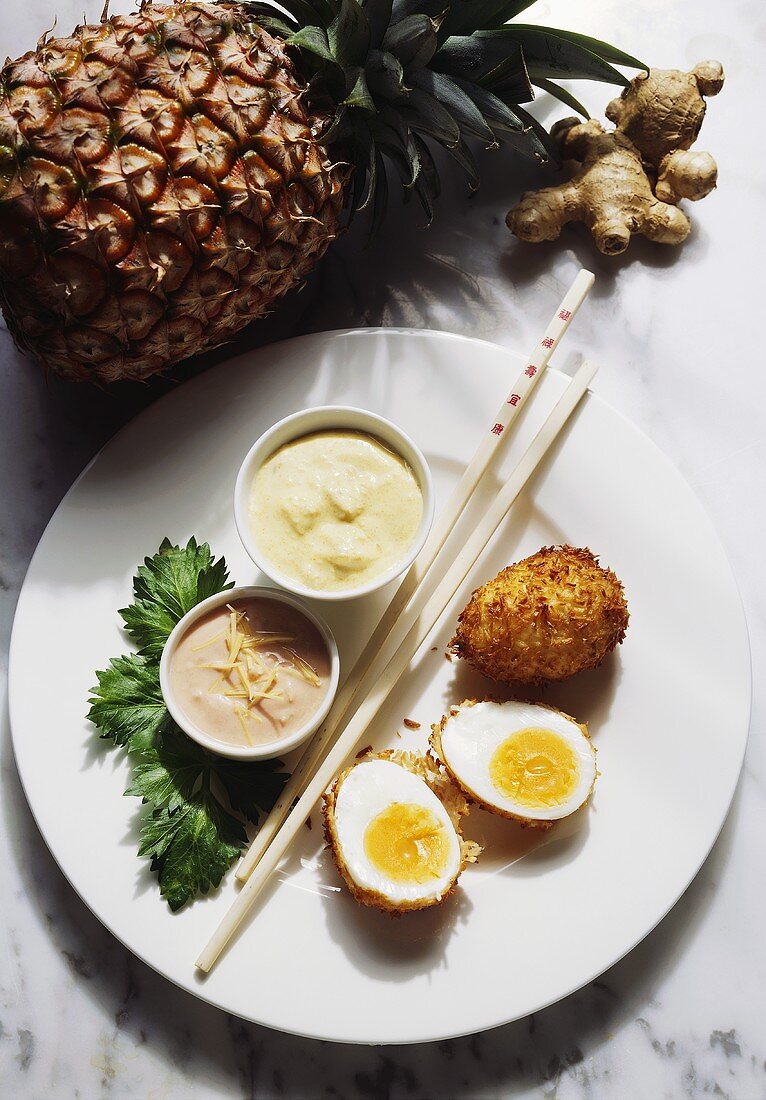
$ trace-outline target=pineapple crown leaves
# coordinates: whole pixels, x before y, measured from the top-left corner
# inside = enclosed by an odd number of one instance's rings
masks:
[[[558,80],[588,79],[626,86],[629,81],[614,65],[647,68],[641,61],[606,43],[572,32],[512,22],[534,0],[277,0],[252,0],[244,6],[253,20],[298,52],[312,100],[332,117],[322,141],[340,144],[355,167],[351,211],[370,209],[374,234],[384,216],[388,193],[387,164],[398,174],[406,196],[416,195],[430,223],[440,184],[428,143],[441,145],[463,170],[472,189],[478,185],[478,172],[468,141],[476,138],[490,148],[505,144],[542,163],[557,162],[557,150],[544,127],[521,105],[532,101],[536,86],[588,117],[580,103]]]

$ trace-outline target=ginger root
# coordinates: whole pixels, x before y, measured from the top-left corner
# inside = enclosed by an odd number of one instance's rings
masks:
[[[588,225],[599,249],[610,256],[624,252],[635,233],[661,243],[680,244],[690,232],[690,221],[676,205],[683,198],[696,201],[706,196],[717,184],[717,167],[709,153],[689,151],[700,131],[706,108],[704,97],[718,94],[725,78],[720,63],[706,60],[687,73],[676,70],[652,70],[638,75],[618,98],[609,103],[605,113],[616,129],[606,132],[597,120],[565,119],[555,125],[550,133],[559,146],[562,160],[580,162],[570,181],[535,192],[527,192],[505,218],[510,231],[523,240],[533,242],[557,239],[564,224],[575,221]]]

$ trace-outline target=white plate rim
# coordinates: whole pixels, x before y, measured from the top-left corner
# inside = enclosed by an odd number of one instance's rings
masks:
[[[443,1041],[495,1029],[555,1004],[595,980],[623,959],[655,929],[683,896],[712,851],[730,811],[746,753],[752,714],[753,679],[752,674],[752,651],[743,599],[725,547],[705,505],[678,468],[653,439],[626,415],[590,389],[589,399],[601,405],[647,444],[683,484],[704,517],[726,563],[729,581],[737,601],[747,659],[747,729],[743,739],[735,776],[726,797],[726,808],[709,844],[675,896],[659,914],[653,924],[614,957],[610,963],[552,997],[533,1005],[521,1016],[517,1015],[461,1030],[452,1030],[426,1038],[404,1036],[383,1040],[383,1045],[410,1045]],[[51,524],[105,449],[127,432],[149,410],[174,397],[179,392],[177,388],[162,395],[131,418],[95,453],[69,487],[49,519],[27,566],[15,610],[9,648],[8,679],[8,704],[11,738],[17,771],[30,811],[51,855],[72,889],[104,927],[128,950],[153,970],[182,990],[214,1006],[264,1027],[297,1036],[338,1043],[365,1045],[381,1043],[377,1040],[334,1037],[321,1033],[270,1023],[251,1015],[246,1016],[220,999],[206,995],[204,985],[193,988],[159,967],[134,949],[103,920],[77,886],[57,857],[52,840],[42,829],[28,792],[24,774],[18,764],[14,731],[14,670],[17,660],[16,629],[28,576]],[[336,338],[391,336],[444,339],[469,345],[479,344],[523,361],[524,357],[517,351],[494,342],[443,330],[399,327],[337,329],[305,334],[278,342],[280,347]],[[209,377],[213,372],[226,370],[228,363],[224,361],[209,370],[186,380],[184,388]],[[273,344],[242,352],[237,359],[262,352]],[[551,374],[567,377],[562,372],[549,368]]]

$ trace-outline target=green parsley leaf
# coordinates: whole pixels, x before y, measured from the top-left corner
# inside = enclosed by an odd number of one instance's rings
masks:
[[[150,856],[162,892],[174,912],[197,893],[205,893],[218,886],[225,871],[248,841],[243,824],[231,811],[238,811],[256,824],[260,811],[270,809],[287,778],[278,760],[243,764],[218,758],[188,739],[174,723],[170,723],[153,745],[134,762],[134,778],[125,793],[139,797],[154,808],[142,825],[140,855]]]
[[[148,857],[170,908],[175,912],[196,895],[215,888],[247,842],[245,820],[257,825],[260,815],[274,804],[287,778],[278,760],[250,763],[215,756],[188,738],[170,717],[160,690],[158,661],[168,635],[182,615],[208,596],[231,587],[224,559],[214,560],[208,544],[198,545],[193,537],[183,549],[165,539],[155,557],[145,559],[133,582],[135,601],[120,613],[131,636],[141,648],[141,652],[113,659],[106,670],[97,673],[98,685],[91,690],[89,718],[99,729],[100,736],[126,748],[134,775],[125,793],[141,798],[147,809],[142,822],[139,855]]]
[[[160,688],[157,666],[143,657],[132,654],[111,660],[108,669],[95,673],[99,684],[91,690],[90,707],[87,718],[99,728],[101,738],[110,738],[116,745],[125,746],[130,751],[139,751],[150,746],[156,735],[160,734],[170,720]]]
[[[134,602],[119,612],[125,624],[127,632],[139,647],[139,653],[158,661],[167,638],[179,620],[194,606],[209,596],[232,587],[224,559],[214,560],[208,543],[198,544],[192,536],[185,547],[174,545],[166,538],[154,556],[146,559],[138,569],[133,581]]]
[[[200,788],[203,777],[209,782],[210,769],[205,769],[197,756],[202,750],[187,738],[172,723],[169,733],[156,741],[134,761],[134,777],[124,794],[141,797],[143,801],[158,806],[166,806],[171,813],[191,800],[196,790]]]
[[[157,874],[161,893],[174,913],[198,893],[205,894],[219,885],[223,876],[246,842],[246,836],[241,823],[225,811],[216,800],[201,792],[172,812],[166,805],[154,810],[142,823],[139,855],[150,857],[152,870]]]
[[[169,722],[160,737],[134,760],[134,777],[125,794],[138,796],[155,806],[166,805],[171,812],[192,800],[200,790],[206,791],[211,800],[240,813],[256,825],[261,813],[269,810],[280,793],[286,779],[280,760],[272,760],[253,763],[230,760],[216,756],[189,739],[174,722]]]

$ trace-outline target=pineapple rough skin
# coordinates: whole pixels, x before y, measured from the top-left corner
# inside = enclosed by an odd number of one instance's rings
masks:
[[[538,684],[561,680],[597,665],[623,640],[628,623],[628,611],[621,582],[612,571],[602,568],[590,550],[566,546],[546,547],[518,563],[502,570],[494,579],[475,591],[460,617],[456,634],[451,644],[453,651],[483,674],[500,682]]]
[[[305,277],[337,234],[349,168],[334,161],[320,141],[325,119],[307,114],[303,85],[281,42],[255,25],[238,5],[181,1],[167,6],[143,4],[137,12],[76,29],[69,38],[41,39],[36,50],[3,65],[0,83],[0,302],[12,336],[48,369],[68,378],[107,382],[148,377],[197,352],[224,343]]]

